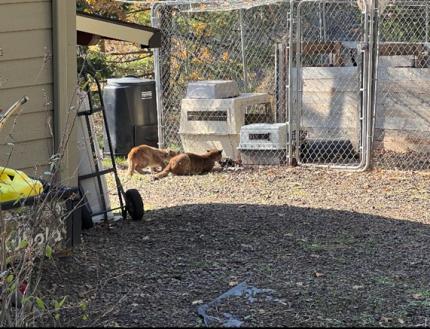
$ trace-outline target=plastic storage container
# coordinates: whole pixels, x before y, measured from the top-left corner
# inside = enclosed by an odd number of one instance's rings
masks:
[[[239,148],[241,156],[242,164],[247,165],[277,165],[286,163],[287,155],[286,151],[288,134],[287,136],[287,123],[277,123],[271,124],[263,123],[261,124],[254,124],[243,126],[240,132],[240,141]]]
[[[262,93],[248,93],[246,94],[241,94],[237,97],[221,99],[197,99],[187,98],[183,99],[181,104],[180,135],[182,144],[185,152],[202,153],[211,148],[223,149],[223,156],[236,160],[240,159],[237,148],[239,144],[241,127],[247,123],[247,118],[252,116],[253,120],[257,120],[260,122],[266,122],[271,119],[270,112],[270,99],[268,94]],[[255,113],[258,109],[259,113],[256,117]]]
[[[20,199],[38,195],[43,192],[43,186],[40,181],[34,180],[28,177],[24,172],[4,167],[0,167],[0,202],[5,202],[18,200]]]
[[[199,81],[189,82],[187,88],[187,93],[186,98],[197,99],[222,99],[236,97],[240,95],[239,89],[236,81],[230,80],[205,80]]]
[[[131,77],[107,79],[107,84],[104,88],[103,97],[106,113],[107,122],[109,126],[114,155],[127,155],[131,148],[141,144],[145,144],[156,147],[158,146],[157,114],[155,81]],[[108,152],[106,147],[103,152]],[[105,145],[107,144],[105,135]]]
[[[287,123],[276,123],[272,124],[262,123],[257,123],[259,124],[254,124],[243,126],[240,131],[240,144],[239,148],[244,149],[273,150],[277,150],[286,149],[287,141]]]

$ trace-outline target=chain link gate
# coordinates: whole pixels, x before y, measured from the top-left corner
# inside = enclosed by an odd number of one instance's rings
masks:
[[[430,92],[429,23],[430,1],[426,0],[418,1],[407,0],[397,1],[392,0],[377,9],[376,16],[377,43],[376,89],[374,95],[374,110],[373,157],[375,166],[391,169],[410,169],[417,170],[430,169]]]
[[[302,0],[295,3],[293,16],[295,20],[294,25],[295,34],[290,46],[294,54],[290,69],[296,84],[291,86],[290,92],[292,101],[290,106],[295,114],[293,128],[295,156],[302,165],[319,165],[337,168],[360,169],[364,167],[367,154],[366,134],[368,125],[367,90],[368,40],[368,26],[367,13],[359,8],[356,1],[336,1]]]

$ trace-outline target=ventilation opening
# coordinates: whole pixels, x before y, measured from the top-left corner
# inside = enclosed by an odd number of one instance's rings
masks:
[[[270,133],[267,133],[263,134],[249,134],[249,140],[263,140],[270,141]]]
[[[272,116],[270,103],[264,103],[260,104],[255,104],[247,106],[245,112],[245,125],[247,125],[255,123],[271,123],[273,122],[273,118]]]
[[[187,120],[190,121],[227,121],[227,111],[191,111],[187,112]]]

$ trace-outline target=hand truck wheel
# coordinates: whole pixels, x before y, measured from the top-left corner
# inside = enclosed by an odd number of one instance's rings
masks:
[[[144,214],[144,207],[142,199],[139,192],[135,189],[130,189],[125,192],[125,204],[126,210],[133,220],[141,220]]]

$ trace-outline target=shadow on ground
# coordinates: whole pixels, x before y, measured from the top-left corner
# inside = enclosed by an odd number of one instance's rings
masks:
[[[55,296],[69,296],[69,302],[87,301],[89,308],[89,320],[83,321],[78,318],[83,312],[70,310],[63,315],[63,320],[69,324],[137,326],[203,326],[196,312],[197,307],[212,300],[235,285],[244,281],[258,288],[275,290],[271,299],[257,297],[252,303],[248,299],[232,298],[212,311],[215,316],[229,313],[242,320],[244,326],[386,326],[425,325],[430,317],[430,268],[429,247],[430,227],[422,224],[344,211],[278,206],[265,206],[238,204],[195,204],[149,211],[142,222],[120,222],[113,227],[99,226],[84,233],[84,242],[71,258],[59,260],[47,270],[43,280],[44,291]]]

